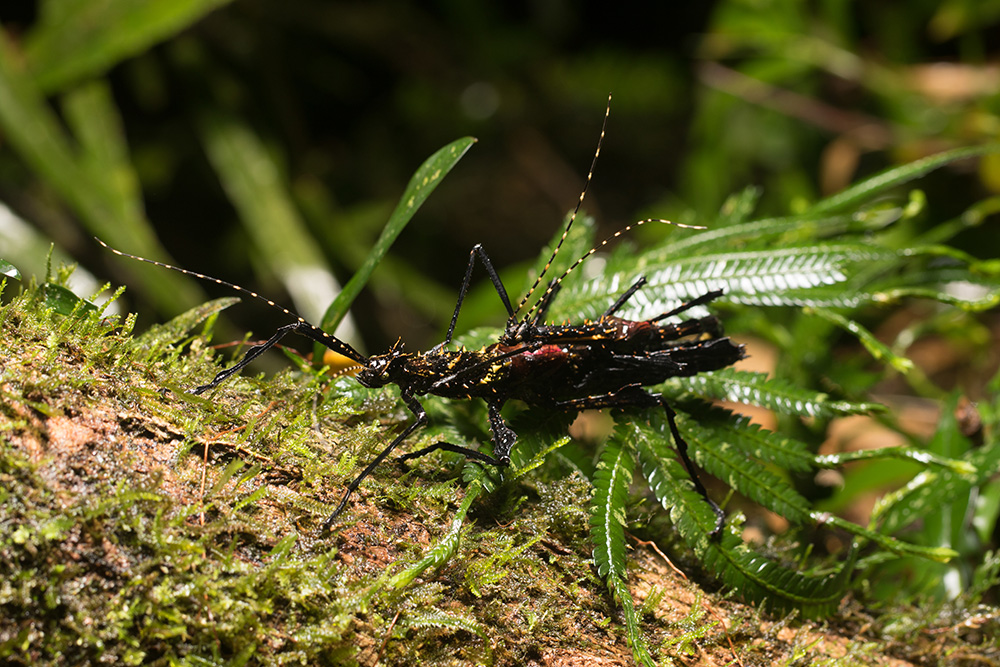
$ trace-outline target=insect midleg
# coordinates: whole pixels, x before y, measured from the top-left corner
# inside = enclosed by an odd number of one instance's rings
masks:
[[[669,427],[679,455],[698,493],[708,502],[716,516],[716,524],[709,536],[715,536],[721,531],[726,517],[721,509],[709,496],[696,471],[688,453],[689,446],[680,433],[675,421],[676,413],[662,395],[658,396],[650,393],[635,384],[607,394],[566,400],[555,403],[555,407],[574,410],[635,407],[661,407],[665,410]]]
[[[476,244],[470,252],[469,260],[452,318],[444,340],[430,351],[435,352],[451,342],[463,301],[470,287],[472,274],[477,254],[482,263],[508,313],[508,318],[513,318],[514,312],[507,292],[499,276],[487,254],[480,244]]]
[[[341,500],[337,507],[323,525],[322,530],[328,530],[336,519],[343,511],[350,497],[368,475],[383,462],[400,443],[417,429],[427,423],[428,419],[426,412],[420,403],[411,395],[405,391],[400,395],[406,406],[415,415],[415,420],[405,428],[364,468],[360,474],[349,483]]]

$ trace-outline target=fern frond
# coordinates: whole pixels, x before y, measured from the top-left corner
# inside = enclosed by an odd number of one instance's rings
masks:
[[[683,413],[678,412],[678,427],[692,449],[696,462],[717,478],[724,481],[733,489],[757,503],[796,524],[802,524],[809,520],[810,505],[806,499],[794,490],[788,482],[774,473],[758,460],[750,456],[731,440],[708,424],[701,423],[697,420],[684,417]],[[664,432],[664,424],[656,429]],[[652,426],[659,420],[651,420]]]
[[[627,640],[636,662],[644,667],[657,667],[649,652],[647,642],[639,624],[639,618],[635,608],[635,604],[624,580],[612,574],[608,578],[608,585],[614,597],[618,601],[622,608],[626,624]]]
[[[785,414],[807,417],[828,418],[840,415],[857,414],[884,411],[886,407],[878,403],[833,400],[827,394],[798,388],[784,380],[769,378],[763,373],[736,370],[728,368],[685,378],[675,378],[665,386],[669,392],[671,387],[679,388],[701,396],[760,406]]]
[[[630,429],[628,443],[636,449],[644,475],[653,493],[670,515],[680,535],[697,554],[706,568],[747,598],[782,609],[799,609],[808,616],[821,616],[835,609],[845,591],[854,564],[853,555],[834,571],[825,574],[809,575],[781,565],[753,552],[743,542],[737,528],[726,528],[720,540],[711,540],[708,536],[715,523],[714,512],[694,489],[684,470],[674,457],[672,450],[655,427],[634,423]]]
[[[635,464],[630,447],[623,445],[623,433],[617,429],[606,444],[593,480],[594,487],[591,505],[591,536],[594,547],[593,554],[599,575],[606,580],[609,590],[622,607],[625,617],[628,639],[636,661],[643,665],[655,667],[639,624],[634,603],[626,583],[626,563],[624,526],[626,522],[625,511],[628,489],[631,482]]]
[[[888,551],[900,556],[914,556],[931,559],[940,562],[946,562],[960,555],[955,550],[945,547],[926,547],[901,541],[881,532],[865,528],[854,523],[824,512],[814,512],[812,517],[818,525],[827,524],[871,541]]]
[[[628,487],[631,481],[634,465],[629,449],[622,446],[620,438],[613,436],[606,444],[593,480],[594,487],[591,505],[591,534],[594,547],[593,555],[600,577],[613,577],[624,580],[626,567],[624,524]]]
[[[750,417],[732,411],[722,407],[692,399],[683,401],[677,407],[692,417],[693,421],[712,431],[717,437],[727,441],[744,453],[760,461],[777,466],[788,471],[807,472],[816,468],[815,458],[805,443],[796,439],[763,428],[757,424],[752,422]]]
[[[912,361],[904,357],[897,355],[886,345],[880,341],[869,331],[859,323],[827,309],[818,308],[805,311],[816,315],[832,323],[855,336],[872,356],[876,360],[885,362],[901,373],[906,374],[913,370],[914,366]]]

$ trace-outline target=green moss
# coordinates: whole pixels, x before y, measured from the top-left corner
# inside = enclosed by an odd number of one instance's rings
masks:
[[[216,373],[219,362],[209,344],[214,318],[225,302],[210,304],[141,336],[131,337],[132,319],[85,312],[67,316],[54,313],[35,289],[27,289],[0,309],[0,397],[0,661],[16,664],[246,664],[519,665],[534,661],[631,660],[618,612],[592,567],[587,522],[590,485],[558,459],[488,495],[458,480],[463,463],[445,452],[420,461],[407,471],[384,465],[363,486],[333,534],[320,534],[319,527],[340,497],[345,483],[385,444],[385,432],[403,415],[388,392],[361,390],[350,380],[331,381],[298,372],[235,379],[204,398],[184,391]],[[799,625],[800,638],[784,642],[747,608],[719,601],[665,569],[652,550],[636,543],[631,568],[644,631],[663,660],[708,652],[724,662],[739,654],[746,664],[766,664],[762,655],[792,664],[817,655],[815,626]],[[425,437],[485,437],[475,409],[462,408],[456,420],[439,422]],[[877,664],[882,655],[862,640],[843,639],[859,663]],[[892,624],[896,636],[914,636],[933,622],[929,618],[904,631]],[[470,513],[456,529],[452,519],[463,501]],[[474,464],[463,469],[467,480],[483,473]],[[665,538],[651,526],[643,539]]]

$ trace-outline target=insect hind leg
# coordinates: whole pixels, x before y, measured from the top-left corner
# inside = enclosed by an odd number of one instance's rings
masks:
[[[604,313],[601,317],[610,317],[616,312],[623,307],[632,296],[648,282],[645,276],[640,276],[638,280],[611,305]]]
[[[484,462],[499,467],[505,465],[503,462],[487,454],[465,447],[453,444],[446,441],[441,441],[416,451],[399,456],[397,460],[402,463],[403,462],[419,458],[438,450],[446,451],[464,455],[467,458]]]
[[[720,533],[725,521],[725,514],[715,501],[711,499],[700,479],[688,453],[689,445],[681,435],[676,423],[676,413],[662,395],[658,396],[647,392],[637,385],[630,385],[617,391],[606,394],[562,401],[555,404],[557,408],[578,410],[591,409],[637,407],[662,407],[665,411],[671,433],[681,460],[693,483],[696,491],[707,501],[716,516],[716,523],[709,535],[714,538]]]
[[[704,305],[722,296],[724,292],[721,290],[714,290],[686,302],[674,309],[649,320],[649,322],[657,322],[670,317],[677,315],[697,306]]]

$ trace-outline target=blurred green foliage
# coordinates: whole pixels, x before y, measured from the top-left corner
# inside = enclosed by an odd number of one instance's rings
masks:
[[[144,314],[171,315],[198,301],[201,289],[175,276],[111,266],[89,237],[96,234],[118,247],[219,275],[277,297],[284,289],[307,318],[316,319],[336,290],[360,266],[411,172],[433,151],[465,134],[479,137],[479,145],[393,250],[354,311],[372,351],[401,336],[420,348],[438,341],[470,246],[481,241],[501,266],[531,258],[576,199],[594,145],[606,94],[616,95],[609,133],[587,205],[608,232],[648,213],[710,224],[727,196],[749,184],[763,185],[762,213],[786,212],[790,203],[804,205],[872,171],[948,147],[981,143],[997,133],[996,78],[987,39],[997,28],[1000,3],[952,1],[901,5],[740,1],[680,7],[662,4],[616,15],[595,4],[491,5],[188,0],[184,2],[86,1],[11,4],[0,9],[3,42],[0,123],[8,150],[0,152],[0,200],[36,231],[38,241],[14,248],[22,267],[40,274],[47,242],[96,273],[127,281]],[[996,160],[987,160],[980,179],[945,172],[926,185],[933,205],[957,210],[1000,182]],[[494,302],[468,308],[469,324],[498,319]],[[254,168],[253,197],[236,187],[239,164]],[[288,266],[311,269],[313,292],[295,284]],[[245,314],[243,326],[259,332],[270,326],[269,314]],[[965,243],[975,251],[985,236],[972,233]],[[254,217],[265,217],[272,233],[260,232]]]

